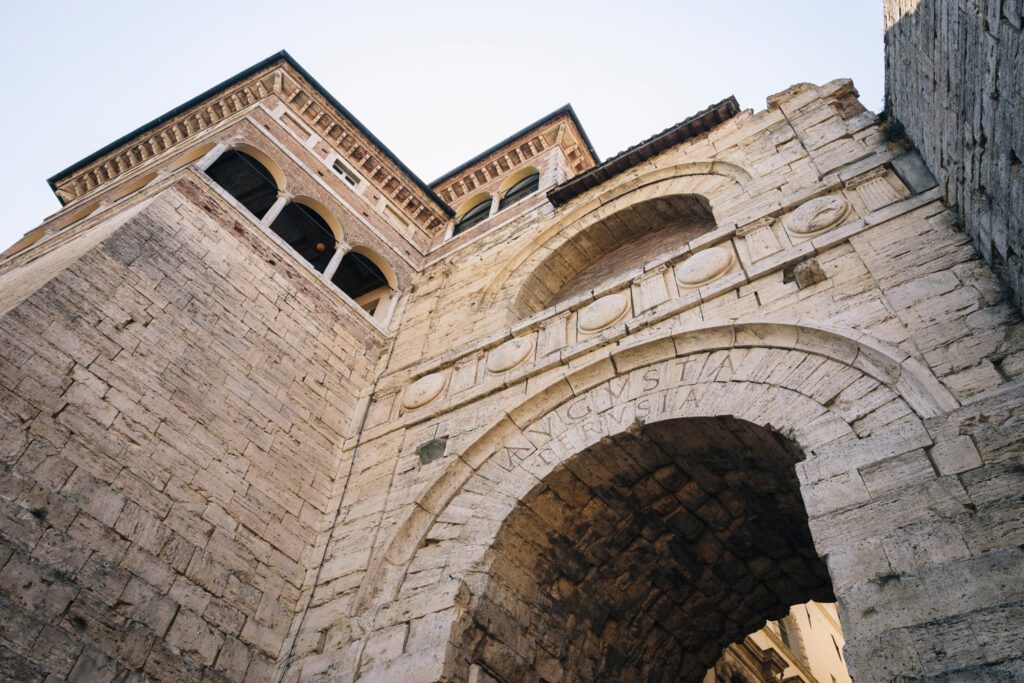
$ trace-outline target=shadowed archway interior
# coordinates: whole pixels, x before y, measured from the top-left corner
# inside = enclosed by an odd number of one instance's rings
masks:
[[[486,559],[487,571],[477,574],[464,628],[454,635],[456,671],[474,667],[480,681],[700,681],[725,646],[787,613],[789,606],[811,600],[834,601],[826,567],[813,548],[794,468],[802,454],[790,440],[746,421],[723,417],[680,419],[647,425],[606,439],[571,458],[542,480],[506,519]]]
[[[600,286],[644,265],[667,251],[684,245],[690,240],[714,228],[715,220],[707,200],[699,195],[688,194],[660,197],[637,203],[598,221],[578,232],[565,242],[555,247],[529,275],[519,295],[515,308],[519,316],[527,315]]]

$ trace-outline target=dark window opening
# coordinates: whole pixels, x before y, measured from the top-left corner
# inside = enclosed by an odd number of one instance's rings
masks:
[[[483,221],[489,216],[492,202],[490,198],[486,198],[474,206],[462,216],[455,226],[453,236],[459,234]]]
[[[353,300],[381,288],[389,288],[389,283],[380,269],[368,257],[356,252],[348,252],[343,258],[337,270],[332,279],[333,283]],[[367,308],[368,312],[372,315],[375,311]],[[376,301],[370,303],[375,309]]]
[[[499,205],[499,211],[516,203],[537,190],[539,186],[540,177],[539,173],[534,173],[517,182],[513,186],[508,189],[501,199]]]
[[[206,171],[207,175],[237,200],[258,218],[262,218],[276,201],[278,194],[278,187],[271,173],[258,161],[249,155],[237,150],[230,150],[223,153]]]
[[[323,272],[334,254],[336,243],[335,236],[326,221],[315,211],[301,204],[291,203],[285,207],[270,226],[272,230],[315,267],[318,272]]]
[[[344,164],[340,160],[336,160],[332,167],[337,174],[351,187],[355,187],[359,182],[354,173],[350,172]]]

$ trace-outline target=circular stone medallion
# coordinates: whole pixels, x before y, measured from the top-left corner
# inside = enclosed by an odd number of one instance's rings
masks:
[[[826,196],[809,200],[794,211],[786,225],[788,231],[792,234],[800,236],[811,235],[824,231],[836,225],[846,217],[850,209],[849,204],[844,197],[837,196]]]
[[[438,373],[434,373],[423,376],[408,386],[403,397],[403,406],[408,409],[413,409],[424,406],[435,399],[445,388],[447,381],[446,375]]]
[[[621,319],[627,311],[629,301],[625,291],[601,297],[584,308],[580,310],[578,318],[579,329],[584,332],[594,332],[604,329]]]
[[[677,281],[682,285],[688,287],[698,287],[711,281],[725,274],[733,264],[734,256],[731,249],[722,247],[712,247],[695,254],[681,264],[677,270]]]
[[[487,360],[486,367],[492,373],[504,372],[517,366],[525,360],[533,350],[533,341],[528,338],[516,338],[506,342],[492,351]]]

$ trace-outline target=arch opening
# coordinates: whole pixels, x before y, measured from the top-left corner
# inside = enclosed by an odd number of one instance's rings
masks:
[[[516,203],[537,191],[539,189],[540,177],[539,171],[533,168],[528,168],[516,174],[509,179],[512,181],[507,188],[502,188],[498,209],[500,211]]]
[[[726,647],[714,665],[705,675],[702,683],[775,683],[782,680],[788,683],[852,683],[841,649],[845,641],[839,622],[838,605],[818,602],[809,602],[801,605],[791,607],[788,614],[780,619],[768,622],[763,628]]]
[[[689,194],[658,197],[632,205],[591,224],[554,249],[530,274],[521,289],[516,305],[516,313],[520,316],[528,315],[601,286],[643,266],[667,251],[684,245],[690,240],[715,228],[715,221],[709,202],[700,195]]]
[[[460,209],[453,229],[452,236],[458,235],[489,218],[493,202],[491,195],[485,193],[474,198],[464,203]]]
[[[311,263],[318,272],[323,272],[334,255],[336,247],[336,238],[327,220],[313,209],[298,202],[292,202],[285,206],[271,224],[269,228],[304,258]]]
[[[592,680],[702,681],[726,648],[808,600],[835,601],[827,569],[813,547],[794,465],[803,457],[795,443],[766,428],[731,417],[677,419],[638,426],[589,447],[555,468],[521,500],[499,529],[475,582],[465,626],[453,641],[453,671],[495,681]]]
[[[226,150],[206,171],[206,174],[258,218],[262,218],[276,201],[280,187],[271,170],[252,155],[238,149]]]
[[[385,270],[389,270],[384,263],[378,265],[376,256],[356,249],[345,254],[332,278],[332,283],[340,289],[373,317],[382,321],[386,315],[394,285],[393,278],[389,278]]]

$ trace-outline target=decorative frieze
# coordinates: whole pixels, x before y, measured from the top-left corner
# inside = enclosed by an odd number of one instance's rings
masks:
[[[450,385],[451,393],[455,394],[472,386],[477,382],[477,377],[480,361],[482,357],[482,352],[478,352],[461,359],[455,364]]]
[[[616,325],[634,331],[655,323],[661,317],[638,323],[634,322],[647,310],[644,305],[671,305],[675,314],[680,314],[701,303],[701,297],[694,296],[697,290],[716,282],[725,287],[741,287],[744,279],[723,279],[744,274],[752,280],[783,268],[782,256],[804,254],[807,250],[787,239],[790,215],[781,229],[770,216],[731,231],[724,227],[718,236],[691,244],[632,280],[618,283],[613,291],[593,301],[582,301],[565,311],[554,308],[533,320],[527,320],[513,333],[521,335],[488,352],[483,345],[467,351],[455,361],[453,375],[445,394],[459,402],[476,393],[501,386],[502,375],[512,369],[533,373],[570,348],[577,353]],[[812,216],[805,223],[833,227],[833,222],[849,215],[851,208],[840,196],[834,203],[830,195],[805,202],[799,207]],[[752,235],[769,229],[781,247],[778,252],[752,265],[739,266],[736,249],[744,253],[742,244]],[[906,214],[938,198],[937,192],[901,201],[890,219]],[[798,270],[802,287],[810,286],[826,273],[816,261]],[[446,372],[441,365],[419,367],[417,373]],[[656,303],[665,290],[671,293],[666,302]],[[857,232],[868,228],[862,220],[858,225]],[[659,278],[668,283],[663,290]],[[715,246],[701,248],[710,242]]]
[[[846,183],[846,189],[855,191],[868,210],[872,211],[881,208],[901,199],[900,195],[889,181],[887,168],[882,166],[851,180]]]
[[[442,373],[433,373],[420,378],[408,386],[403,397],[402,406],[407,409],[416,409],[429,403],[439,396],[447,385],[447,376]]]
[[[510,170],[534,160],[539,155],[556,146],[560,147],[574,174],[579,174],[591,167],[594,162],[581,146],[583,142],[567,114],[552,118],[529,137],[515,141],[514,145],[496,151],[476,164],[441,180],[436,186],[437,194],[451,205],[456,205],[462,199],[498,178],[505,176]]]
[[[636,307],[638,311],[646,310],[672,298],[675,294],[674,288],[671,288],[669,267],[664,264],[645,273],[633,281]]]
[[[715,246],[704,250],[695,254],[676,267],[676,279],[680,286],[686,288],[696,288],[708,283],[720,277],[729,271],[735,260],[734,254],[731,248]]]
[[[366,424],[369,426],[374,426],[385,422],[391,418],[398,392],[398,388],[390,388],[374,394],[367,416]]]
[[[101,158],[54,182],[54,191],[65,204],[112,181],[157,155],[188,142],[213,126],[271,97],[283,102],[291,110],[289,131],[301,128],[298,119],[335,145],[340,155],[362,170],[368,179],[422,230],[433,233],[447,224],[447,216],[443,209],[382,153],[369,147],[355,125],[340,115],[313,87],[297,77],[285,63],[270,70],[259,73],[181,114],[167,123],[153,128]]]
[[[804,203],[791,214],[785,223],[786,230],[791,234],[798,237],[809,237],[826,231],[842,222],[850,212],[849,202],[843,197],[838,195],[830,195],[812,199]]]
[[[629,301],[628,292],[624,291],[604,296],[585,307],[579,312],[578,325],[580,331],[586,333],[594,333],[604,329],[624,319],[629,311]]]
[[[568,311],[549,319],[541,325],[538,336],[538,357],[542,358],[559,351],[572,341],[568,338],[569,332],[569,324],[570,315]]]
[[[737,230],[737,236],[744,238],[751,263],[756,262],[781,250],[781,246],[773,228],[774,221],[773,217],[766,217]]]
[[[55,192],[62,201],[67,203],[102,185],[111,181],[157,154],[161,153],[239,112],[273,93],[276,81],[273,72],[264,72],[233,88],[222,92],[206,103],[191,109],[170,122],[152,129],[102,158],[54,183]]]
[[[494,373],[506,372],[520,365],[531,355],[534,348],[533,339],[524,337],[510,340],[495,349],[489,354],[486,365],[488,371]]]

